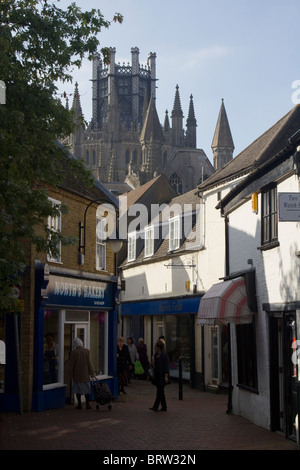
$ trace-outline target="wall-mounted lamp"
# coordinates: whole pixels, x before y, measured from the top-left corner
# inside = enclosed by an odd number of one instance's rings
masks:
[[[82,265],[84,264],[84,259],[86,244],[86,220],[87,212],[89,208],[92,204],[96,202],[106,204],[109,202],[102,199],[97,199],[90,202],[87,206],[84,213],[84,220],[83,224],[79,221],[79,245],[78,249],[79,253],[79,264]],[[118,231],[116,230],[114,234],[114,237],[103,240],[104,243],[108,243],[111,251],[116,254],[120,251],[122,247],[124,242],[128,240],[119,239]],[[119,210],[115,207],[116,211]]]

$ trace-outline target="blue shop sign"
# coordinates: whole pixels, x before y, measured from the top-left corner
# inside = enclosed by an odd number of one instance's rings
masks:
[[[198,297],[188,297],[177,299],[158,300],[126,303],[121,304],[121,316],[144,315],[150,315],[173,314],[193,314],[198,312],[199,305],[200,301],[200,296]]]
[[[50,276],[47,287],[43,292],[44,306],[52,307],[77,308],[86,308],[90,309],[94,308],[103,308],[108,309],[113,307],[113,288],[112,283],[93,281],[85,279],[81,279],[58,276]]]

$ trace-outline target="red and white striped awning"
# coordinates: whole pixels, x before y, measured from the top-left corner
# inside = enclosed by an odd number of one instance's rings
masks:
[[[223,323],[221,324],[233,323],[237,324],[252,323],[253,313],[248,306],[248,299],[244,277],[239,277],[234,279],[229,280],[219,283],[213,285],[201,299],[198,312],[197,319],[197,324],[210,324]]]

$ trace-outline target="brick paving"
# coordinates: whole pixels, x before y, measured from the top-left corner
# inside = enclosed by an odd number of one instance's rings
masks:
[[[165,387],[168,407],[168,412],[150,412],[149,407],[153,405],[156,388],[148,381],[135,380],[126,387],[127,395],[122,395],[113,405],[111,411],[107,407],[97,410],[93,401],[91,410],[78,410],[69,405],[62,409],[51,410],[39,413],[2,413],[0,419],[0,450],[127,450],[149,450],[153,451],[162,450],[174,451],[183,450],[298,450],[297,443],[287,439],[279,433],[274,433],[259,427],[241,417],[226,413],[227,405],[227,396],[222,394],[204,393],[198,390],[190,389],[188,385],[183,385],[183,399],[179,400],[178,382]]]

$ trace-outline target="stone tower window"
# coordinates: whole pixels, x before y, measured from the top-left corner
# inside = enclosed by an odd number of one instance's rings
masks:
[[[170,178],[170,182],[173,188],[180,194],[182,194],[183,188],[182,179],[177,173],[173,173],[173,174]]]

